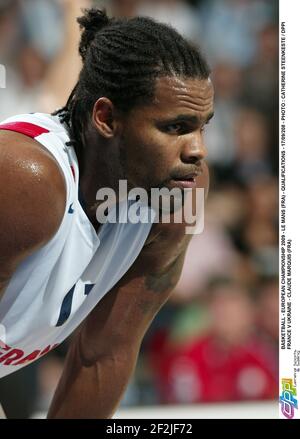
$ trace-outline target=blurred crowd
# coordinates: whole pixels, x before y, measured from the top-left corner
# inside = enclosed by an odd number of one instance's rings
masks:
[[[136,370],[122,403],[126,406],[146,404],[191,403],[268,399],[277,397],[278,377],[278,169],[278,0],[109,0],[105,1],[79,0],[0,0],[0,62],[7,70],[7,87],[0,90],[0,120],[17,113],[40,111],[50,112],[63,105],[76,80],[80,67],[76,49],[80,35],[74,18],[80,14],[80,8],[93,4],[106,7],[112,16],[147,15],[171,24],[184,35],[202,48],[210,63],[215,91],[215,115],[205,133],[211,174],[210,193],[206,204],[204,233],[194,236],[188,250],[181,278],[172,297],[157,316],[146,336]],[[63,344],[52,354],[20,372],[0,381],[0,393],[15,386],[30,394],[25,414],[21,396],[18,400],[23,416],[30,416],[33,410],[46,410],[61,372],[67,344]],[[11,397],[6,405],[16,412],[17,398]]]

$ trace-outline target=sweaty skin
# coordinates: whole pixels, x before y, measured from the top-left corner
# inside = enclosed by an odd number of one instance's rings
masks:
[[[134,109],[128,116],[124,134],[126,141],[126,159],[125,167],[126,173],[133,186],[143,187],[147,188],[164,186],[171,187],[170,178],[175,175],[188,174],[201,169],[201,161],[207,154],[204,143],[203,134],[204,127],[213,114],[213,89],[210,80],[202,81],[192,79],[186,80],[164,77],[157,81],[155,100],[153,104]]]
[[[11,277],[20,262],[49,241],[56,232],[64,215],[66,194],[64,177],[56,161],[49,152],[44,149],[38,142],[21,134],[8,131],[0,131],[0,247],[0,300]]]
[[[172,177],[195,172],[201,172],[202,162],[207,153],[203,137],[205,126],[213,114],[213,87],[210,80],[189,79],[185,80],[175,77],[162,77],[157,80],[154,103],[132,109],[127,115],[119,114],[110,101],[103,102],[100,98],[95,105],[91,126],[87,129],[85,141],[85,167],[80,184],[87,208],[87,214],[93,224],[97,227],[95,219],[97,206],[95,202],[98,189],[102,187],[112,187],[117,193],[119,180],[126,178],[128,182],[128,188],[141,187],[148,190],[152,187],[173,186]],[[110,123],[103,124],[105,117]],[[106,141],[103,146],[103,137]]]
[[[142,339],[154,317],[169,296],[179,279],[186,251],[191,235],[186,235],[184,224],[154,224],[144,247],[134,264],[118,283],[99,303],[74,333],[62,376],[48,414],[48,418],[109,418],[115,412],[134,370]],[[86,205],[86,212],[96,229],[100,226],[95,222],[95,194],[101,186],[116,188],[119,180],[125,176],[132,187],[139,186],[148,190],[152,187],[174,187],[176,179],[194,173],[198,187],[208,189],[209,180],[207,167],[204,162],[206,151],[203,138],[203,128],[213,114],[213,88],[210,80],[188,79],[167,77],[157,79],[153,103],[135,108],[125,115],[118,112],[107,98],[100,98],[95,104],[91,122],[85,133],[85,166],[80,182]],[[5,243],[0,250],[0,279],[3,291],[19,262],[49,240],[59,227],[65,207],[65,190],[63,177],[55,160],[36,142],[23,136],[8,132],[0,132],[0,188],[7,187],[6,191],[1,190],[0,201],[6,208],[0,212],[0,241]],[[15,166],[16,157],[23,163],[32,160],[32,166]],[[24,243],[24,226],[29,233]],[[20,191],[25,199],[19,204]]]

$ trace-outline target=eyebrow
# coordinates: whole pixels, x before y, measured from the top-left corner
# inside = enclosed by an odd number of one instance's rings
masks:
[[[189,115],[185,114],[181,114],[173,118],[171,118],[164,121],[164,123],[170,123],[174,124],[181,122],[186,122],[190,123],[195,124],[195,125],[199,123],[199,118],[196,116]],[[204,120],[205,123],[208,123],[210,119],[214,116],[214,112],[211,112]]]
[[[208,123],[214,116],[214,112],[213,112],[209,113],[209,114],[206,119],[206,123]]]

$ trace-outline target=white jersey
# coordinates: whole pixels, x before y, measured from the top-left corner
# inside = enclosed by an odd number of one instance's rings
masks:
[[[83,210],[78,198],[78,190],[79,174],[78,163],[74,149],[66,144],[70,139],[67,132],[57,116],[35,113],[10,118],[0,124],[0,128],[20,132],[37,140],[52,154],[60,166],[65,178],[66,186],[66,204],[63,219],[57,232],[49,242],[24,260],[14,273],[0,302],[0,377],[7,375],[39,358],[65,339],[80,324],[103,297],[125,274],[138,256],[146,240],[152,225],[153,217],[147,206],[141,206],[141,214],[150,219],[136,224],[123,222],[114,223],[107,222],[102,226],[98,235]],[[120,218],[127,214],[127,203],[121,203]]]

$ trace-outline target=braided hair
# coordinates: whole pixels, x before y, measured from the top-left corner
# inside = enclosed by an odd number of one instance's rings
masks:
[[[169,26],[145,17],[136,17],[128,19],[121,19],[109,18],[104,10],[92,9],[84,10],[84,15],[77,20],[83,32],[80,40],[79,50],[83,63],[78,82],[71,93],[65,106],[54,113],[59,116],[62,122],[67,124],[70,134],[71,142],[74,146],[80,165],[83,159],[83,146],[81,140],[85,125],[91,116],[94,104],[99,97],[104,96],[110,99],[119,111],[128,112],[136,105],[150,103],[154,96],[155,82],[156,78],[163,76],[178,76],[186,78],[208,79],[210,71],[206,61],[197,48],[183,38],[176,30]]]

